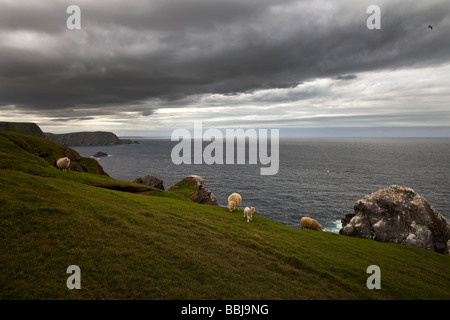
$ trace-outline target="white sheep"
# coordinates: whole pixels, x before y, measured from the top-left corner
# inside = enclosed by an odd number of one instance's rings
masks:
[[[244,218],[248,219],[247,220],[247,222],[252,221],[252,215],[255,211],[255,208],[254,207],[248,208],[250,207],[245,207],[244,212]]]
[[[232,193],[228,198],[228,208],[230,212],[234,211],[235,209],[239,207],[239,206],[242,202],[242,197],[237,193]]]
[[[67,157],[63,157],[65,158],[59,158],[56,163],[58,169],[63,169],[61,170],[65,171],[69,168],[70,164],[70,159]]]
[[[307,217],[302,217],[300,222],[302,227],[303,228],[315,230],[320,231],[322,230],[322,226],[314,219]]]

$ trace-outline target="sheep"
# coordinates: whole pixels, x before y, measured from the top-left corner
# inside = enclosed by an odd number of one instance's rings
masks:
[[[303,229],[304,228],[320,231],[322,230],[322,226],[314,219],[307,217],[302,217],[300,222]]]
[[[228,198],[228,208],[230,212],[231,212],[238,208],[239,206],[242,202],[242,197],[237,193],[232,193]]]
[[[244,212],[244,218],[248,219],[247,220],[247,222],[252,221],[252,215],[255,211],[255,208],[254,207],[248,208],[250,207],[245,207]]]
[[[69,168],[70,164],[70,159],[67,157],[63,157],[65,158],[59,158],[56,163],[58,169],[63,169],[61,170],[65,171]]]

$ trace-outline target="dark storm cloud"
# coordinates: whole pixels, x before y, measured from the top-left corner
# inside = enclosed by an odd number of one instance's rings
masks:
[[[95,120],[95,118],[93,117],[80,117],[76,118],[58,118],[50,119],[50,121],[59,122],[63,122],[78,121]]]
[[[152,99],[168,102],[167,106],[177,106],[176,101],[187,97],[205,93],[230,95],[270,88],[292,88],[309,79],[324,77],[346,80],[355,79],[358,72],[396,68],[436,65],[449,61],[450,42],[446,40],[450,31],[450,1],[379,1],[382,12],[381,30],[368,30],[366,25],[368,1],[223,0],[219,1],[186,0],[136,1],[78,1],[82,14],[82,30],[70,32],[65,26],[68,1],[0,1],[0,105],[14,105],[21,109],[51,114],[68,112],[85,117],[106,112],[137,111],[146,116],[153,114]],[[73,110],[81,105],[84,109],[82,116]],[[428,24],[434,25],[432,32],[427,28]]]
[[[338,80],[352,80],[357,78],[357,76],[353,74],[351,75],[340,75],[335,78]]]

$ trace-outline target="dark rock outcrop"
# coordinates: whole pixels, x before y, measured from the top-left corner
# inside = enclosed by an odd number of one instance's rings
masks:
[[[347,214],[346,214],[344,218],[341,219],[341,223],[342,227],[343,227],[349,223],[351,219],[355,216],[355,213],[349,213]]]
[[[96,153],[92,156],[97,157],[107,157],[108,155],[107,153],[99,151],[99,152]]]
[[[173,186],[169,187],[168,191],[177,192],[190,199],[198,203],[214,205],[218,205],[216,196],[207,188],[202,177],[196,175],[192,175],[185,178]]]
[[[410,188],[392,185],[388,188],[382,189],[356,202],[354,206],[354,215],[348,214],[342,219],[343,227],[340,231],[340,234],[386,242],[398,243],[417,247],[445,254],[450,253],[447,244],[450,237],[450,226],[446,221],[444,217],[440,214],[429,204],[427,200]]]
[[[151,187],[158,188],[158,189],[165,190],[163,183],[163,180],[160,179],[149,174],[136,178],[130,182],[136,183],[143,184]]]
[[[114,133],[110,132],[104,132],[101,131],[97,132],[78,132],[62,134],[44,133],[45,137],[49,140],[68,146],[105,146],[125,144],[132,144],[133,142],[128,139],[119,139]]]

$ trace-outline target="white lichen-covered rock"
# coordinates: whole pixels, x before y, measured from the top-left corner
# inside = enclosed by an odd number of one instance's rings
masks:
[[[391,242],[413,246],[446,254],[449,254],[448,243],[450,236],[450,228],[444,217],[440,214],[430,205],[426,199],[410,188],[397,186],[393,185],[388,188],[382,189],[356,202],[354,206],[354,214],[346,216],[342,221],[344,227],[340,230],[340,234],[371,239],[384,242]]]

